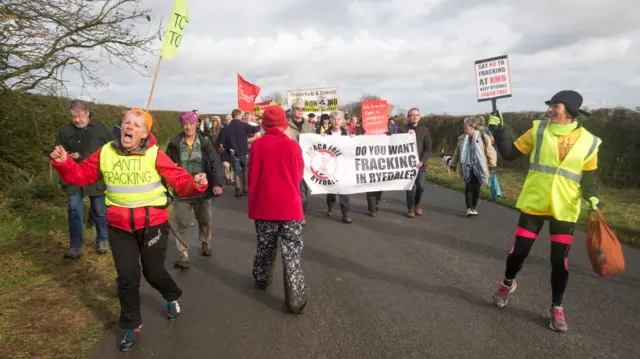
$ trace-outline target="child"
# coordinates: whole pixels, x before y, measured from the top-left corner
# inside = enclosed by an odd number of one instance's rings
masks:
[[[282,252],[285,301],[290,313],[301,314],[306,304],[306,288],[304,275],[300,263],[301,252],[303,247],[302,228],[303,213],[300,192],[300,183],[303,179],[304,165],[301,149],[297,142],[291,139],[284,133],[289,125],[284,110],[278,106],[270,106],[265,109],[262,124],[265,134],[253,142],[250,151],[249,172],[248,217],[255,220],[258,244],[253,267],[253,276],[259,289],[267,290],[271,281],[277,252],[277,243],[279,237]]]

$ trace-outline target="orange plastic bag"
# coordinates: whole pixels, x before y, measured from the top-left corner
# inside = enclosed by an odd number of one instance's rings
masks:
[[[589,221],[587,237],[587,251],[593,268],[596,273],[603,277],[614,275],[623,271],[625,266],[622,247],[616,235],[606,224],[603,216],[600,210],[597,210],[594,217],[594,212],[589,212]]]

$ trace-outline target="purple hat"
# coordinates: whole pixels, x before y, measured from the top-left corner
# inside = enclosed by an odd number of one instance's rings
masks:
[[[192,123],[196,124],[198,123],[198,119],[197,115],[193,112],[184,112],[180,115],[179,119],[181,123]]]

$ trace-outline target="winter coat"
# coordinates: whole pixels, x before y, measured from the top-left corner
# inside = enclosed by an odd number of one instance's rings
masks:
[[[224,177],[220,159],[218,155],[216,154],[210,141],[206,139],[203,135],[198,134],[202,153],[202,162],[203,172],[207,175],[208,187],[204,194],[203,198],[206,199],[213,197],[213,187],[222,187],[224,184]],[[167,146],[166,151],[166,155],[177,165],[179,165],[180,155],[180,146],[181,142],[184,137],[184,132],[183,132],[171,140]]]
[[[491,138],[486,134],[481,133],[481,137],[479,137],[477,142],[480,154],[483,158],[482,168],[488,179],[490,176],[490,170],[497,168],[497,153],[491,142]],[[449,164],[449,167],[455,168],[459,167],[460,153],[465,136],[465,134],[461,134],[458,138],[457,146],[455,151]],[[461,177],[462,175],[462,170],[458,171]]]
[[[416,136],[419,161],[423,163],[419,170],[421,172],[425,172],[427,167],[427,163],[429,158],[429,155],[432,149],[432,142],[429,129],[426,126],[419,124],[415,127],[410,123],[399,127],[397,133],[408,133],[409,130],[414,130]]]
[[[79,165],[69,157],[65,162],[59,163],[52,160],[52,166],[56,168],[62,179],[71,184],[83,187],[96,182],[102,178],[102,170],[100,164],[101,147]],[[181,197],[189,197],[196,196],[205,191],[206,187],[198,187],[193,178],[185,169],[179,168],[163,151],[159,150],[156,162],[156,169],[168,186],[173,188]],[[114,206],[107,206],[107,221],[110,226],[130,232],[145,228],[146,216],[145,207],[129,208]],[[167,208],[149,207],[149,223],[151,227],[160,225],[168,221],[168,205]],[[150,134],[148,144],[142,147],[140,152],[144,152],[150,147],[156,144],[156,138]],[[120,140],[116,140],[109,145],[117,148]]]
[[[285,133],[289,137],[299,143],[299,138],[300,134],[311,133],[315,133],[315,126],[306,120],[303,119],[303,123],[300,131],[293,119],[289,119],[289,125]]]
[[[111,132],[107,126],[101,121],[95,119],[91,119],[85,128],[78,128],[72,123],[68,123],[61,128],[56,137],[55,146],[61,145],[65,149],[67,153],[77,153],[81,156],[74,162],[80,163],[88,158],[94,152],[113,139]],[[64,192],[68,194],[73,194],[81,192],[83,196],[103,196],[106,189],[105,183],[101,180],[86,186],[81,187],[72,185],[65,181],[61,178],[60,183]]]
[[[248,215],[250,219],[280,221],[303,220],[303,216],[300,188],[300,184],[303,179],[304,169],[304,162],[301,149],[297,142],[291,139],[283,132],[274,128],[268,128],[262,137],[258,138],[251,146],[248,174],[249,176]]]

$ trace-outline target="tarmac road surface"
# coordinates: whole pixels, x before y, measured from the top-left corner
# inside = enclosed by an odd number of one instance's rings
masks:
[[[403,192],[384,192],[379,215],[373,219],[367,215],[364,194],[351,195],[353,224],[343,224],[337,210],[331,219],[325,215],[325,195],[312,195],[304,235],[303,266],[310,291],[306,313],[300,316],[288,314],[284,305],[280,258],[276,267],[274,283],[267,293],[254,288],[251,271],[256,239],[253,221],[247,218],[247,197],[233,198],[231,187],[226,187],[224,196],[215,201],[213,213],[214,235],[212,257],[201,257],[196,228],[187,240],[193,245],[191,269],[181,272],[172,268],[179,255],[172,242],[167,258],[167,266],[184,292],[181,317],[172,324],[165,319],[163,298],[142,281],[142,309],[145,325],[133,351],[125,354],[118,351],[119,331],[113,330],[89,357],[98,359],[129,358],[210,358],[233,359],[266,358],[594,358],[640,358],[640,256],[637,250],[625,247],[626,272],[606,280],[593,273],[587,258],[584,233],[578,231],[569,258],[570,277],[564,305],[570,331],[562,334],[551,331],[543,314],[551,302],[548,225],[544,228],[518,278],[518,289],[510,298],[509,306],[500,310],[492,304],[491,295],[504,273],[505,259],[512,244],[518,212],[487,202],[480,202],[478,218],[465,218],[463,194],[428,183],[423,200],[424,215],[407,219]]]

